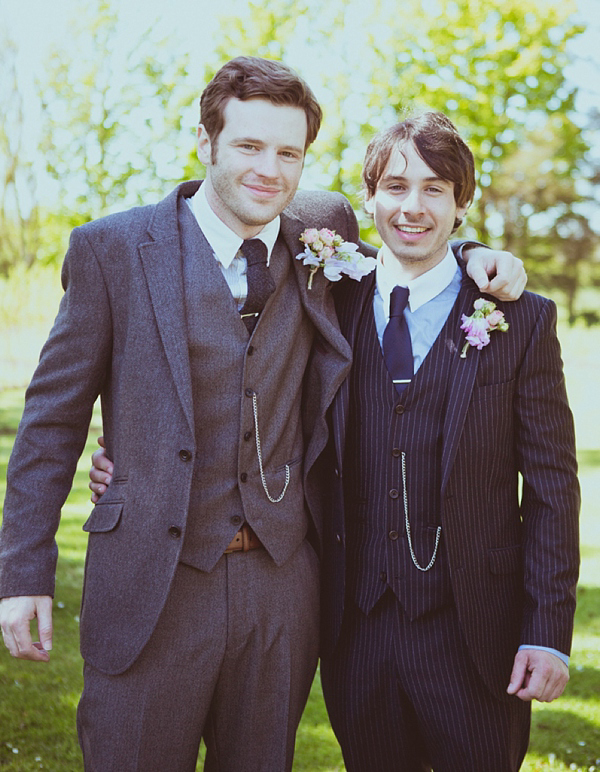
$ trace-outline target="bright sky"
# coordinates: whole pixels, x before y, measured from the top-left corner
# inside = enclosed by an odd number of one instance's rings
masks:
[[[209,56],[213,40],[218,40],[219,28],[218,16],[232,15],[245,4],[244,0],[182,0],[169,5],[162,0],[119,0],[124,32],[127,37],[127,47],[154,22],[161,38],[168,35],[181,42],[181,50],[190,52],[192,76],[196,69],[200,75],[204,63]],[[20,73],[24,95],[30,90],[34,79],[42,71],[44,58],[50,46],[56,44],[69,50],[69,21],[88,0],[0,0],[0,28],[4,27],[12,38],[18,42],[20,51]],[[600,103],[600,0],[576,0],[581,17],[588,25],[588,32],[576,40],[578,62],[569,69],[568,75],[580,88],[580,109],[585,110]],[[361,15],[370,9],[370,4],[355,0],[347,0],[354,5],[347,24],[345,46],[358,52],[365,43]],[[311,82],[310,59],[302,57],[303,34],[300,26],[289,62],[301,62],[302,74]],[[356,57],[356,82],[360,77],[360,57]],[[190,118],[191,132],[196,120],[197,106]],[[327,109],[327,96],[319,93],[317,87],[317,94]],[[322,3],[322,13],[327,13],[327,0]],[[316,73],[312,84],[318,84],[320,79]],[[595,62],[595,68],[590,68],[590,62]],[[600,138],[597,143],[600,156]],[[199,83],[199,93],[203,84]]]

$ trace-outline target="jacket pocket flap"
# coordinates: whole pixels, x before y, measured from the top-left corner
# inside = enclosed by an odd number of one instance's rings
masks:
[[[522,569],[522,548],[520,544],[514,546],[489,550],[489,567],[492,574],[507,574],[514,573]]]
[[[83,530],[90,533],[97,533],[108,532],[114,529],[117,525],[121,516],[124,502],[106,503],[105,504],[99,503],[92,511],[88,519],[83,526]]]

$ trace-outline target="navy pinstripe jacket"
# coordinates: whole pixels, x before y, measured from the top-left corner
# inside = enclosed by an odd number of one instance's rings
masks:
[[[569,654],[571,642],[579,561],[578,540],[579,487],[577,482],[573,419],[568,405],[556,326],[556,307],[552,301],[526,291],[520,300],[509,304],[494,300],[511,326],[506,333],[492,333],[489,345],[480,351],[470,347],[466,358],[460,358],[465,333],[458,328],[441,332],[454,355],[444,422],[442,447],[441,518],[455,603],[470,653],[488,687],[500,696],[504,694],[519,643],[551,647]],[[330,653],[339,639],[345,599],[344,445],[349,406],[348,379],[336,396],[329,416],[332,435],[326,457],[331,476],[329,516],[325,518],[323,576],[323,655]],[[341,331],[353,347],[362,308],[372,302],[375,278],[373,273],[361,282],[345,281],[334,288]],[[466,275],[457,299],[462,313],[472,314],[474,301],[482,294]]]

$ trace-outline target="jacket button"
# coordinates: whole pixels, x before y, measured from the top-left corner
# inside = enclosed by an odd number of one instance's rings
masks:
[[[403,414],[405,411],[404,405],[400,404],[399,404],[395,406],[395,413],[399,415]]]
[[[242,472],[240,475],[240,479],[243,483],[247,482],[248,476],[249,475],[245,472]]]
[[[182,461],[186,462],[191,460],[192,458],[192,454],[189,450],[183,449],[179,451],[179,456]]]
[[[169,535],[173,538],[176,539],[180,538],[181,534],[181,531],[179,527],[175,526],[171,526],[168,530]]]
[[[254,347],[252,346],[248,346],[247,351],[247,355],[251,356],[254,352]]]
[[[398,539],[399,537],[399,535],[397,531],[393,530],[391,530],[388,535],[390,540],[394,541]]]
[[[341,534],[337,533],[336,534],[335,538],[337,543],[340,544],[342,543],[342,539]]]
[[[390,498],[395,499],[399,498],[399,494],[398,490],[394,489],[389,490],[389,494]]]
[[[232,516],[231,519],[231,523],[234,525],[238,526],[242,524],[243,520],[241,516]]]
[[[250,388],[246,388],[245,391],[245,395],[250,398],[253,397],[254,393],[254,390]]]

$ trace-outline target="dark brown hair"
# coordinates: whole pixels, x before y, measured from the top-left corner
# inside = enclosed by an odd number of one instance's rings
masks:
[[[362,175],[367,197],[373,196],[394,149],[406,142],[412,142],[421,158],[441,179],[454,183],[454,198],[458,207],[466,207],[473,199],[476,185],[474,161],[472,153],[450,120],[442,112],[428,111],[413,116],[377,134],[370,143],[366,152]],[[462,219],[456,218],[454,225],[454,231],[460,226]]]
[[[213,148],[213,162],[218,137],[224,126],[224,111],[227,103],[232,97],[243,101],[256,98],[268,100],[274,104],[298,107],[305,111],[307,122],[307,135],[305,151],[317,136],[322,118],[322,111],[312,91],[306,82],[295,73],[292,69],[280,62],[249,56],[241,56],[227,62],[214,76],[203,91],[200,101],[200,122],[205,128],[211,140]]]

